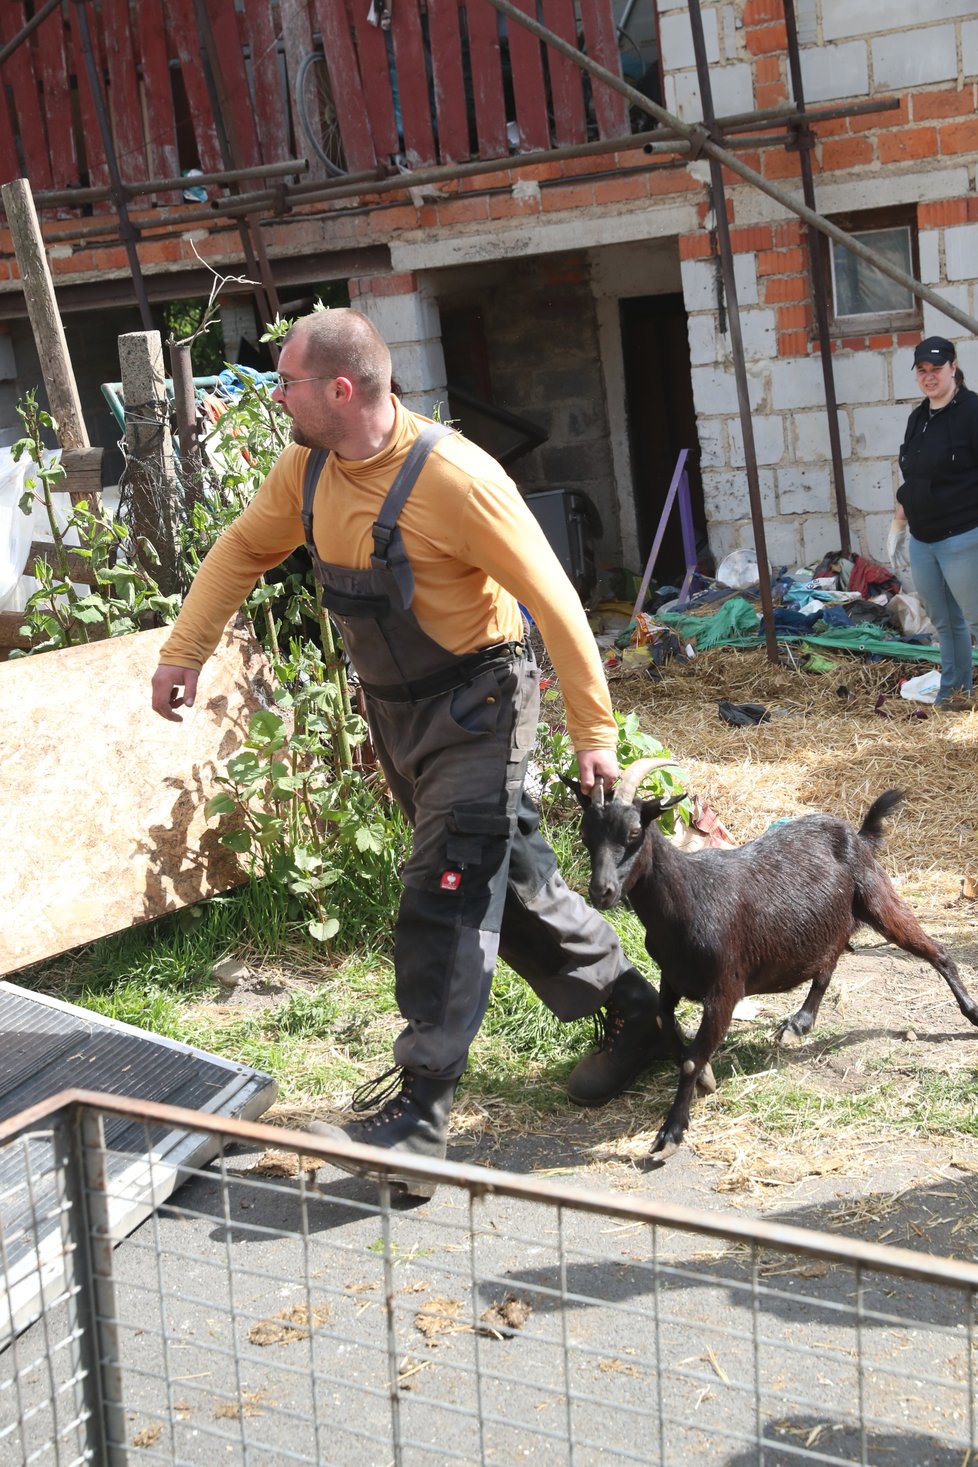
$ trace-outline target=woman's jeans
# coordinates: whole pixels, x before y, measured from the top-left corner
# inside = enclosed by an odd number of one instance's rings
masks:
[[[978,637],[978,528],[928,544],[909,536],[909,557],[914,586],[938,634],[941,657],[941,674],[938,701],[946,699],[956,690],[963,690],[970,695],[972,687],[972,634]]]

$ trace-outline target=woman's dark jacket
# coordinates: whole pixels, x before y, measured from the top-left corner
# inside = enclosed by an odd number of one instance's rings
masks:
[[[905,510],[911,535],[916,539],[931,543],[978,527],[978,394],[962,386],[950,403],[933,415],[926,399],[910,415],[899,461],[904,482],[897,492],[897,499]]]

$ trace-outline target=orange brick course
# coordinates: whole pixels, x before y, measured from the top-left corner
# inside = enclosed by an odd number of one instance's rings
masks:
[[[954,154],[968,152],[978,152],[978,119],[972,118],[964,122],[945,124],[939,130],[940,147],[942,154]]]
[[[798,274],[804,270],[806,265],[805,252],[800,248],[787,248],[759,252],[756,263],[758,276],[773,275]]]
[[[696,234],[681,236],[679,240],[679,252],[681,260],[688,260],[708,258],[713,254],[713,245],[710,235],[704,231]]]
[[[803,226],[799,220],[793,219],[776,224],[773,229],[773,243],[776,248],[786,248],[802,243],[804,236]]]
[[[787,31],[783,20],[774,23],[750,27],[745,30],[745,38],[748,51],[753,55],[764,55],[774,53],[783,53],[787,47]]]
[[[782,81],[765,82],[756,81],[754,89],[756,104],[759,109],[763,109],[775,106],[784,101],[788,100],[787,85]]]
[[[850,129],[853,133],[879,129],[886,129],[906,126],[910,120],[908,96],[901,96],[899,108],[891,110],[858,114],[849,118]]]
[[[938,150],[937,129],[931,125],[912,128],[907,128],[881,134],[878,140],[879,156],[882,163],[900,162],[910,159],[922,159],[936,156]]]
[[[790,304],[777,307],[775,313],[776,326],[778,330],[787,332],[795,329],[809,326],[811,319],[811,310],[809,305],[803,304]]]
[[[743,12],[743,23],[747,28],[770,22],[783,22],[783,9],[781,0],[746,0]]]
[[[778,339],[778,347],[780,356],[805,355],[809,354],[810,342],[807,332],[803,331],[779,332]]]
[[[808,277],[800,275],[794,276],[779,276],[770,278],[765,282],[764,301],[766,305],[786,304],[806,301],[810,293]]]
[[[647,176],[643,174],[634,174],[617,178],[596,180],[594,187],[595,203],[602,204],[648,197]]]
[[[865,136],[829,140],[823,143],[821,149],[821,159],[823,171],[828,172],[867,165],[874,160],[874,150],[872,141]]]
[[[730,231],[731,248],[735,252],[749,252],[770,250],[773,243],[773,228],[770,224],[746,227],[734,228]]]
[[[922,203],[918,205],[918,228],[939,228],[968,222],[968,200],[955,199]]]
[[[959,116],[967,116],[975,110],[974,86],[970,84],[960,90],[949,90],[916,93],[911,99],[913,118],[915,122]]]

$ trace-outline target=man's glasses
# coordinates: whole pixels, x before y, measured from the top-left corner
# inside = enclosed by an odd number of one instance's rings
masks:
[[[330,380],[328,376],[314,376],[301,379],[288,379],[284,378],[279,374],[274,374],[274,387],[281,392],[283,397],[286,397],[290,389],[299,384],[313,381]]]

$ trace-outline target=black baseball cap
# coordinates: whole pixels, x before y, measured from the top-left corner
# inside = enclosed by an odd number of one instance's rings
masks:
[[[948,340],[937,335],[923,340],[915,347],[913,361],[914,367],[924,362],[934,365],[941,365],[946,364],[956,359],[956,347]]]

